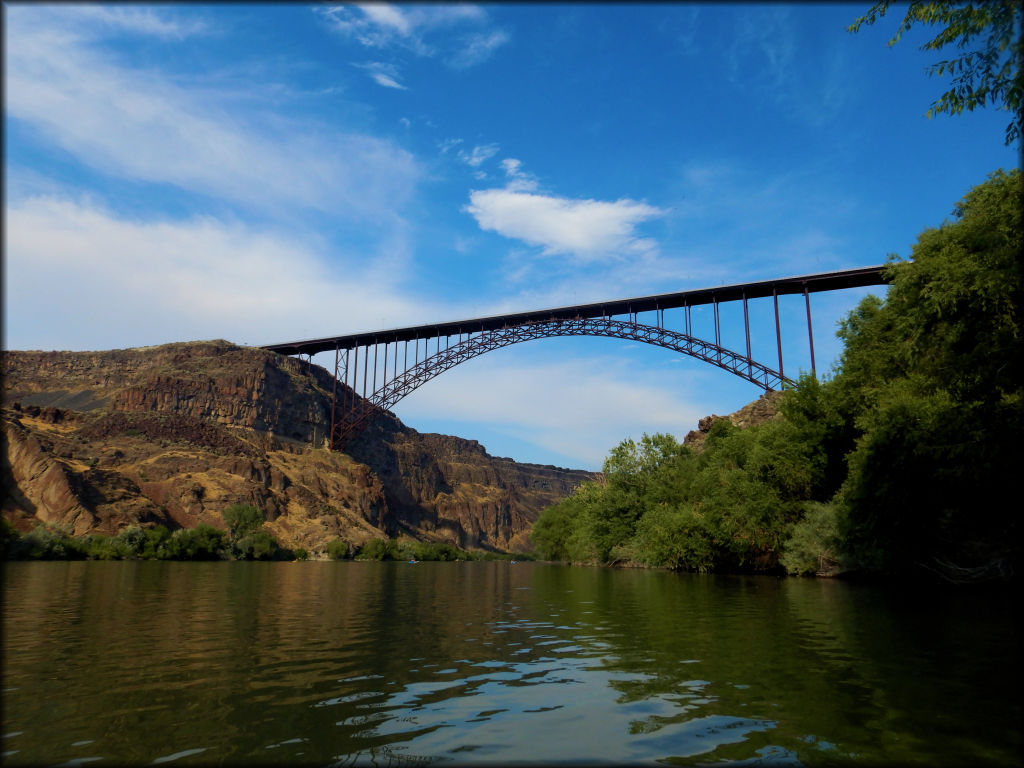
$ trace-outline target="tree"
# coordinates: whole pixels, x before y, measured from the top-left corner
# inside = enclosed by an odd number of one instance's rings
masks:
[[[184,560],[216,560],[221,558],[225,545],[225,535],[223,531],[207,524],[201,523],[192,529],[178,529],[160,545],[159,554],[161,559]]]
[[[255,532],[264,524],[263,512],[257,507],[250,505],[233,504],[224,509],[222,515],[223,519],[228,528],[231,539],[235,541]]]
[[[335,560],[339,560],[347,558],[349,555],[349,543],[341,539],[336,539],[336,540],[329,542],[327,548],[327,553],[330,559]]]
[[[895,570],[918,564],[930,569],[939,560],[983,569],[1002,560],[1019,556],[1019,525],[1015,507],[1005,501],[1016,497],[1019,471],[1024,462],[1020,433],[1024,432],[1024,344],[1021,311],[1024,300],[1024,232],[1021,209],[1024,181],[1020,172],[998,172],[967,194],[954,211],[956,220],[922,232],[913,250],[913,261],[892,263],[888,269],[892,283],[885,303],[865,302],[843,327],[845,347],[832,391],[855,389],[861,392],[855,448],[847,455],[848,475],[835,501],[841,510],[839,528],[846,550],[865,565]]]
[[[982,3],[914,0],[909,5],[905,17],[888,45],[895,45],[906,31],[916,24],[945,25],[941,32],[922,46],[922,50],[937,51],[954,42],[961,53],[956,58],[943,60],[927,68],[929,75],[953,74],[953,86],[936,100],[926,114],[930,117],[938,113],[959,114],[988,104],[999,105],[1014,115],[1006,129],[1005,143],[1009,145],[1020,138],[1022,130],[1022,85],[1020,66],[1024,53],[1024,39],[1019,32],[1022,5],[1020,0],[992,0]],[[881,0],[847,28],[854,34],[864,25],[871,25],[884,16],[893,0]]]
[[[234,542],[233,548],[236,558],[243,560],[272,560],[278,555],[279,544],[267,530],[259,529],[254,532],[248,534]]]

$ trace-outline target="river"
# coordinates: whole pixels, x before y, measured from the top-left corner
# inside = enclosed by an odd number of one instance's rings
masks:
[[[5,764],[363,764],[561,762],[593,763],[869,765],[1016,765],[1023,759],[1020,636],[1013,620],[1017,606],[999,594],[855,584],[826,580],[699,575],[502,562],[446,563],[302,562],[292,563],[18,562],[3,564],[3,760]]]

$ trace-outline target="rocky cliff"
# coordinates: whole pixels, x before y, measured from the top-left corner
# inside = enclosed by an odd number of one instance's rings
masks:
[[[594,473],[521,463],[491,456],[476,442],[449,436],[417,433],[386,413],[343,454],[326,450],[333,379],[323,368],[263,350],[214,341],[99,352],[4,352],[3,514],[24,531],[41,521],[62,525],[76,534],[112,533],[129,524],[191,527],[201,522],[222,526],[221,511],[232,503],[253,503],[264,509],[268,527],[285,546],[322,550],[329,541],[342,537],[358,545],[371,538],[402,533],[466,547],[525,550],[529,529],[541,509],[561,499]]]
[[[698,423],[698,429],[689,432],[684,439],[684,444],[688,445],[696,450],[702,450],[708,433],[715,422],[724,419],[729,421],[735,426],[741,428],[756,426],[775,419],[781,418],[780,406],[782,395],[782,391],[768,391],[757,399],[738,410],[726,416],[721,416],[714,414],[701,418]]]

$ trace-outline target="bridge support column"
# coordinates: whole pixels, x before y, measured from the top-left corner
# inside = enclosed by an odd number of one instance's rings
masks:
[[[804,292],[806,308],[809,340],[811,361],[812,375],[816,378],[815,360],[811,319],[811,314],[807,284],[804,282]]]
[[[330,451],[334,449],[335,431],[336,396],[339,370],[340,354],[338,343],[336,341],[335,348],[335,362],[332,386],[330,434],[328,443]]]
[[[747,299],[745,289],[742,296],[746,343],[746,352],[748,375],[751,373],[751,348],[749,322],[748,307]]]
[[[777,288],[773,285],[773,296],[775,319],[779,365],[779,370],[780,376],[784,376],[780,325],[779,320]]]

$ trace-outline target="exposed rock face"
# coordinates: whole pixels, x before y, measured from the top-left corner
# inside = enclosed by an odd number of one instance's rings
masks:
[[[360,544],[371,538],[400,533],[472,547],[520,550],[527,546],[529,528],[542,508],[558,501],[594,473],[526,464],[489,456],[479,443],[454,437],[418,433],[385,413],[345,454],[326,451],[333,378],[324,369],[267,351],[214,341],[100,352],[4,352],[4,514],[24,531],[40,521],[61,524],[76,534],[92,532],[112,533],[129,524],[158,524],[186,528],[204,522],[223,527],[222,510],[232,503],[255,503],[264,509],[270,530],[286,545],[319,550],[338,537]]]
[[[735,426],[742,428],[758,425],[777,418],[781,417],[779,408],[782,395],[782,391],[771,391],[766,393],[737,411],[727,416],[710,415],[700,419],[698,423],[698,429],[690,432],[684,437],[684,443],[698,450],[702,449],[708,433],[715,422],[722,419],[727,419]]]

